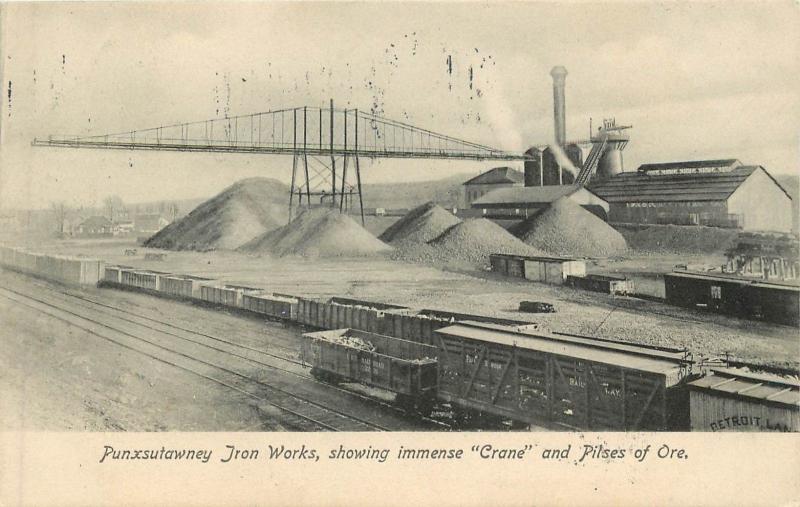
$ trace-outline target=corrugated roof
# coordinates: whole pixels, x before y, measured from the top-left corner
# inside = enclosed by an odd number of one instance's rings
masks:
[[[492,184],[498,184],[521,183],[524,181],[524,176],[522,172],[510,167],[496,167],[485,172],[463,183],[463,185]]]
[[[638,167],[638,171],[645,172],[655,170],[690,169],[695,169],[713,167],[730,167],[734,165],[741,165],[740,161],[736,159],[718,159],[716,160],[688,161],[677,162],[657,163],[644,164]]]
[[[680,365],[675,359],[669,358],[648,357],[627,352],[623,350],[612,350],[599,347],[600,343],[590,344],[581,343],[577,340],[552,337],[539,333],[535,335],[522,332],[515,332],[510,329],[504,330],[499,326],[477,326],[472,323],[460,323],[436,330],[434,332],[453,337],[475,340],[505,345],[578,359],[622,367],[667,376],[668,386],[672,382],[677,382],[680,370]]]
[[[759,166],[741,166],[728,172],[714,173],[652,175],[644,173],[621,173],[607,180],[591,185],[591,191],[608,202],[654,202],[687,201],[724,201],[755,171],[763,168]]]
[[[755,375],[750,373],[728,368],[714,369],[711,374],[689,383],[690,388],[715,392],[732,397],[749,398],[760,401],[765,401],[790,406],[794,408],[800,407],[800,385],[787,379],[763,375]]]
[[[476,200],[472,203],[473,207],[479,207],[480,205],[497,204],[548,204],[562,197],[571,195],[583,187],[579,185],[548,185],[549,186],[513,187],[499,188],[490,192]]]

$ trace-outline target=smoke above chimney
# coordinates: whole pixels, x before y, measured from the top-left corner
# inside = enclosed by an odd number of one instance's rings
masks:
[[[554,121],[555,143],[558,147],[563,147],[566,142],[565,115],[565,81],[568,73],[564,66],[557,66],[552,69],[550,73],[553,79],[554,113]]]

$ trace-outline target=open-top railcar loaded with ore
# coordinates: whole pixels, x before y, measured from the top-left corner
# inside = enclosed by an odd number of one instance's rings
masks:
[[[342,329],[303,334],[302,361],[312,366],[311,372],[315,377],[333,382],[355,381],[370,386],[382,388],[396,394],[396,401],[401,405],[427,415],[433,407],[438,380],[436,348],[428,345],[357,330]]]

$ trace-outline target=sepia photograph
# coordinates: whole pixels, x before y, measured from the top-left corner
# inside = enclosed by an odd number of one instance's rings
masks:
[[[18,434],[90,434],[259,433],[402,432],[407,438],[391,452],[401,459],[455,458],[455,451],[414,445],[414,435],[583,434],[798,433],[800,429],[800,87],[799,11],[797,2],[597,2],[531,3],[335,2],[119,2],[2,2],[0,10],[0,432]],[[380,448],[337,446],[314,452],[310,458],[387,460]],[[132,459],[210,460],[211,454],[159,446]],[[110,441],[91,450],[92,463],[124,462],[135,452]],[[257,458],[274,451],[220,444],[211,461]],[[520,451],[495,448],[475,452],[485,459],[521,458]],[[613,457],[600,448],[582,449],[575,458]],[[784,434],[786,445],[798,451],[797,438]]]

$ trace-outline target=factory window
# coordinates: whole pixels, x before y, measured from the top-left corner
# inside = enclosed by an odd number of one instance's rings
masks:
[[[713,286],[712,284],[711,289],[711,295],[712,299],[721,299],[721,286]]]

